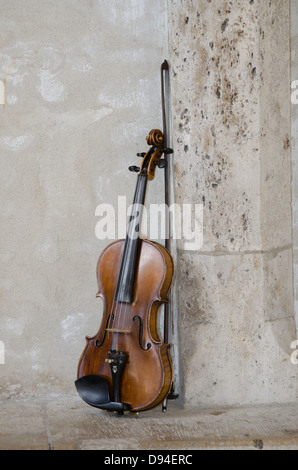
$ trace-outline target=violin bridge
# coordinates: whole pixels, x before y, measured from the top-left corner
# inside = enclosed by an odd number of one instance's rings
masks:
[[[129,330],[113,329],[107,328],[106,331],[109,332],[116,333],[127,334],[131,334],[131,331]]]

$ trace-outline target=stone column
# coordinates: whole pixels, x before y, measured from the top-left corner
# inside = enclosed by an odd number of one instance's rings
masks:
[[[169,35],[173,129],[173,143],[175,154],[175,203],[200,204],[204,205],[204,244],[199,251],[187,251],[182,243],[178,254],[177,269],[179,300],[180,348],[185,401],[186,405],[203,406],[287,402],[296,400],[296,367],[290,363],[291,343],[296,337],[293,298],[291,208],[291,156],[290,143],[291,121],[290,80],[290,24],[288,0],[236,0],[232,1],[212,0],[172,0],[168,2],[170,31]]]
[[[291,95],[292,109],[292,137],[291,141],[292,147],[292,168],[293,180],[292,184],[293,188],[292,195],[293,193],[293,239],[294,267],[295,303],[296,323],[298,320],[298,165],[297,157],[298,153],[298,5],[295,0],[291,0],[291,59],[292,57],[291,65],[292,97]]]

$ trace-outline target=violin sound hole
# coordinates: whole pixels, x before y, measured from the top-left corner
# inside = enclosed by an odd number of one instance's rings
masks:
[[[133,319],[134,323],[137,320],[139,320],[140,325],[139,326],[139,344],[141,348],[143,351],[147,351],[151,349],[151,343],[148,343],[146,347],[144,346],[143,345],[143,322],[140,316],[134,316]]]
[[[95,347],[101,348],[104,343],[106,336],[108,323],[109,323],[110,318],[111,316],[113,320],[114,315],[112,314],[113,315],[109,315],[107,319],[105,330],[104,336],[102,340],[103,341],[96,340],[95,345],[97,346]]]

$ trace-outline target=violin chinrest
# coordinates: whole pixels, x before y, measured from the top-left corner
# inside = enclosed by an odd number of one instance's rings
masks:
[[[75,381],[75,385],[78,392],[81,397],[85,402],[91,406],[105,410],[110,411],[115,411],[119,413],[130,410],[129,409],[128,405],[124,403],[116,402],[111,401],[107,380],[102,377],[98,375],[88,375],[80,378]]]

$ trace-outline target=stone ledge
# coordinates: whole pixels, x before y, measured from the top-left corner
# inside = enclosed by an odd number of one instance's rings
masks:
[[[46,400],[11,400],[1,402],[0,429],[0,450],[35,450],[40,449],[49,450],[165,450],[253,450],[280,449],[298,450],[298,408],[296,403],[267,406],[210,409],[206,410],[195,408],[185,409],[178,407],[177,403],[169,402],[167,413],[162,413],[160,408],[138,415],[127,415],[120,417],[90,407],[75,396],[68,397],[64,396]]]

